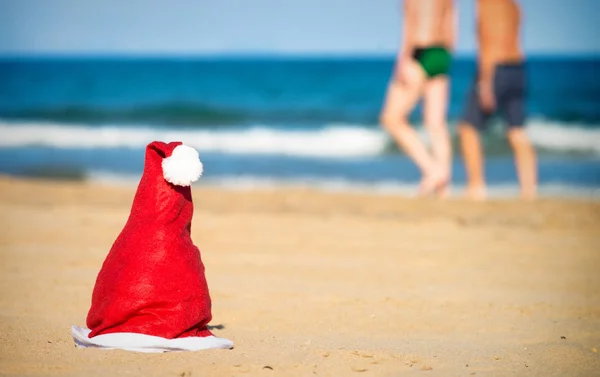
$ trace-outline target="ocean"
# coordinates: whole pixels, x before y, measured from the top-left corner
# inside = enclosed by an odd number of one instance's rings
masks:
[[[0,174],[89,180],[103,183],[136,184],[143,170],[144,146],[154,140],[179,140],[198,149],[206,171],[197,185],[215,185],[241,189],[298,186],[332,190],[359,191],[405,195],[415,192],[420,173],[378,125],[378,116],[394,61],[392,57],[339,57],[325,58],[309,57],[99,58],[68,57],[54,58],[0,58]],[[533,57],[527,61],[529,88],[527,130],[539,153],[540,195],[600,198],[600,57]],[[491,194],[495,196],[514,196],[518,189],[511,152],[506,142],[502,122],[494,120],[485,134],[486,172]],[[455,150],[453,184],[458,193],[465,183],[464,171],[458,151],[455,128],[476,68],[474,58],[457,58],[452,65],[449,120]],[[424,137],[419,106],[411,117]]]

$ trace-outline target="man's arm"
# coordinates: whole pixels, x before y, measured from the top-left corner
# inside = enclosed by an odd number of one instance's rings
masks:
[[[481,105],[485,111],[492,112],[496,107],[496,100],[494,92],[494,78],[496,63],[493,59],[485,57],[479,60],[479,71],[480,75],[478,85],[479,96]]]
[[[479,82],[487,84],[493,82],[496,60],[492,53],[494,46],[487,46],[483,29],[485,27],[492,27],[488,24],[494,21],[494,15],[489,13],[494,11],[489,7],[491,6],[483,1],[479,1],[477,9],[477,25],[478,47],[479,51],[478,56]]]
[[[495,107],[495,101],[493,83],[497,61],[490,46],[485,46],[486,41],[482,26],[490,27],[489,22],[492,22],[494,15],[489,13],[494,11],[481,0],[477,8],[478,47],[479,51],[478,56],[478,69],[479,73],[478,86],[480,97],[480,101],[483,108],[488,111],[492,111]]]
[[[403,16],[401,21],[402,23],[402,32],[401,43],[398,50],[395,64],[393,77],[394,76],[396,80],[399,80],[401,76],[401,64],[409,59],[412,52],[412,44],[411,25],[412,21],[411,0],[403,0]]]
[[[411,53],[412,49],[412,25],[413,21],[412,0],[404,0],[403,15],[402,40],[399,52],[399,57],[400,59],[409,57]]]
[[[444,16],[444,31],[445,41],[446,47],[450,50],[454,50],[456,43],[456,32],[458,24],[458,14],[457,10],[454,5],[454,0],[447,0],[448,4]]]
[[[480,85],[484,86],[493,84],[493,80],[495,72],[496,60],[491,56],[487,56],[480,54],[478,63],[479,65],[479,81]]]

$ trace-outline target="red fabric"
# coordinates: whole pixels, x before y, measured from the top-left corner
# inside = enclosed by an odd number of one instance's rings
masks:
[[[89,336],[119,332],[130,332],[158,336],[170,339],[180,337],[212,335],[206,326],[211,321],[211,301],[199,250],[193,243],[190,236],[193,207],[190,187],[174,186],[163,179],[162,158],[169,157],[179,142],[168,143],[154,142],[147,146],[144,171],[135,196],[128,221],[113,245],[98,275],[92,297],[92,303],[87,318],[87,325],[91,332]]]

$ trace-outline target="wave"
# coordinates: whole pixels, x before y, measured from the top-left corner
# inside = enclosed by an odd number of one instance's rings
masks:
[[[375,126],[348,124],[330,124],[318,129],[288,129],[259,126],[223,129],[217,128],[204,128],[200,129],[180,128],[102,126],[94,127],[53,123],[20,123],[0,121],[0,147],[42,146],[56,148],[81,149],[106,148],[142,148],[148,143],[154,140],[180,140],[202,152],[214,152],[236,154],[268,154],[307,157],[347,158],[375,156],[387,153],[394,149],[393,143],[385,132]],[[552,152],[594,154],[600,155],[600,126],[596,127],[560,123],[543,120],[532,120],[526,129],[536,147]],[[505,139],[496,137],[498,144],[506,145]],[[420,133],[424,138],[424,132],[420,128]]]
[[[320,123],[333,120],[342,122],[351,121],[368,122],[376,120],[376,115],[363,111],[352,111],[342,108],[305,107],[259,108],[253,108],[218,106],[207,104],[179,102],[167,102],[159,104],[139,105],[126,108],[119,108],[84,106],[72,106],[49,108],[34,108],[18,110],[9,110],[0,108],[0,117],[17,122],[34,122],[38,121],[62,123],[105,124],[115,123],[132,125],[139,124],[150,124],[154,125],[167,124],[181,127],[192,126],[201,126],[230,125],[263,121],[277,123],[306,123],[315,122]]]
[[[173,124],[181,126],[189,125],[222,124],[230,124],[240,122],[252,117],[253,113],[234,109],[217,108],[207,105],[179,103],[166,103],[159,105],[140,106],[124,109],[99,108],[82,106],[74,106],[51,108],[35,108],[18,111],[0,111],[0,116],[17,121],[31,121],[42,120],[52,122],[98,124],[114,122],[125,124],[140,123]]]
[[[69,125],[24,123],[14,124],[0,123],[0,147],[16,147],[34,145],[61,148],[140,148],[155,140],[180,140],[200,151],[245,154],[277,154],[310,157],[350,157],[371,156],[381,154],[385,149],[388,142],[386,135],[376,129],[345,125],[334,124],[318,130],[278,130],[260,126],[235,130],[204,129],[196,130],[184,129],[136,128],[111,126],[97,127],[73,126]]]
[[[557,122],[539,121],[533,120],[526,128],[528,134],[535,146],[545,149],[566,152],[578,152],[600,154],[600,126],[579,126],[567,125]]]

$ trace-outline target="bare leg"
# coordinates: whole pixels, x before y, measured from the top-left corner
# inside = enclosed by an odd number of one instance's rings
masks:
[[[414,61],[409,60],[402,63],[401,74],[401,80],[395,80],[390,83],[386,96],[385,103],[380,118],[381,123],[407,155],[411,159],[416,163],[424,178],[432,175],[436,168],[435,161],[428,151],[425,145],[420,139],[418,134],[411,126],[408,121],[408,116],[418,101],[425,79],[425,75],[420,66]],[[422,191],[432,191],[434,187],[422,187]]]
[[[467,198],[474,200],[485,200],[487,196],[485,184],[484,169],[483,165],[484,160],[479,133],[472,125],[464,123],[459,126],[459,134],[462,153],[465,164],[467,179]]]
[[[446,120],[448,103],[449,81],[446,76],[438,76],[428,81],[425,85],[425,90],[424,123],[430,137],[431,143],[432,154],[438,165],[438,170],[436,186],[437,192],[439,196],[444,197],[449,194],[449,185],[451,174],[452,154],[450,136]]]
[[[525,199],[534,199],[537,195],[537,162],[536,153],[532,145],[523,128],[519,127],[509,129],[508,134],[508,139],[514,153],[517,172],[520,186],[521,196]]]

